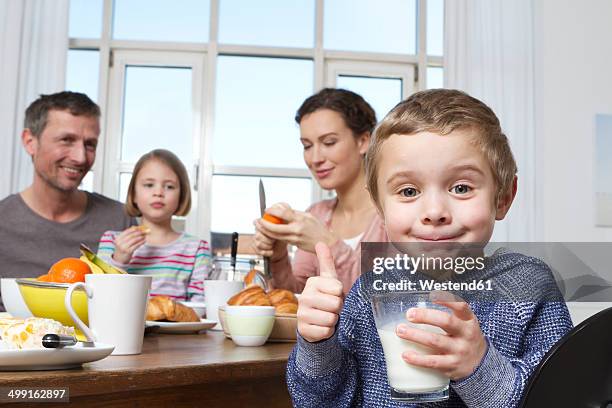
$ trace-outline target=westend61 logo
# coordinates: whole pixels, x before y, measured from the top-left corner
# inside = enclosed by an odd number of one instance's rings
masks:
[[[407,254],[397,254],[393,257],[374,257],[372,271],[376,275],[381,275],[385,272],[391,271],[395,273],[407,272],[411,275],[420,272],[426,275],[433,275],[437,277],[421,278],[415,280],[403,279],[396,281],[386,281],[382,279],[374,279],[372,283],[374,291],[433,291],[437,290],[450,291],[475,291],[492,290],[491,280],[473,280],[465,282],[454,282],[451,278],[445,279],[438,279],[453,273],[462,274],[467,271],[477,270],[482,271],[485,267],[485,256],[472,257],[468,256],[445,257],[420,255],[415,257]]]
[[[485,257],[482,251],[482,247],[443,243],[434,245],[386,243],[369,243],[362,246],[362,269],[367,267],[367,272],[371,274],[366,280],[374,291],[488,291],[492,290],[492,282],[483,278],[481,273],[486,267]]]

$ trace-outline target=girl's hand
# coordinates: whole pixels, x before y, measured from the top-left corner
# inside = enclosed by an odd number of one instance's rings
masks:
[[[439,334],[429,332],[403,324],[398,325],[395,332],[400,338],[424,345],[432,349],[432,355],[423,355],[412,352],[403,352],[402,357],[407,363],[417,366],[435,369],[453,380],[462,379],[472,374],[479,365],[485,355],[487,348],[486,340],[480,328],[479,321],[465,301],[445,301],[439,300],[434,303],[450,308],[451,313],[433,309],[419,308],[412,308],[407,311],[406,316],[411,323],[423,323],[439,327],[444,330],[447,334]]]
[[[319,262],[320,276],[311,277],[306,281],[306,285],[298,300],[297,323],[297,330],[304,339],[310,342],[314,342],[330,338],[334,334],[336,324],[343,306],[343,285],[337,278],[334,261],[329,248],[321,243],[316,243],[316,254]]]
[[[122,264],[126,264],[129,263],[135,250],[144,244],[146,239],[146,234],[143,229],[136,226],[132,226],[119,234],[114,241],[115,247],[115,251],[112,256],[115,261]]]
[[[310,213],[293,210],[288,204],[282,203],[278,203],[266,210],[266,212],[285,221],[287,224],[275,224],[262,219],[257,219],[255,222],[256,230],[267,237],[271,239],[279,240],[296,246],[301,249],[315,254],[315,243],[322,242],[329,246],[334,245],[338,239],[325,225]]]

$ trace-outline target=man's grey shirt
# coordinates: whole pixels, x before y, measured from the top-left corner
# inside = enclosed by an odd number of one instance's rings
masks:
[[[134,224],[135,220],[126,214],[123,204],[96,193],[87,193],[87,205],[85,211],[78,219],[65,223],[54,222],[41,216],[28,207],[19,194],[10,195],[0,202],[0,277],[8,278],[35,277],[47,273],[51,265],[62,258],[69,257],[80,257],[79,244],[84,243],[97,253],[99,239],[106,230],[122,230]]]

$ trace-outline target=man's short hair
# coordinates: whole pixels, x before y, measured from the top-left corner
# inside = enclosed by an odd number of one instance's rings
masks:
[[[82,93],[66,91],[56,93],[47,95],[42,95],[36,100],[30,104],[25,113],[24,124],[24,128],[29,129],[32,134],[36,137],[40,136],[46,127],[49,111],[53,110],[66,111],[70,112],[73,116],[85,116],[99,118],[101,114],[99,106],[86,95]]]
[[[442,135],[446,135],[457,129],[474,129],[477,136],[474,142],[483,154],[492,171],[496,185],[495,203],[512,188],[514,178],[517,172],[517,167],[506,136],[502,131],[499,120],[493,111],[481,101],[459,90],[443,89],[434,89],[415,93],[394,107],[378,125],[375,130],[366,157],[366,177],[368,189],[375,203],[379,206],[377,180],[379,156],[382,145],[391,135],[410,135],[426,131]]]

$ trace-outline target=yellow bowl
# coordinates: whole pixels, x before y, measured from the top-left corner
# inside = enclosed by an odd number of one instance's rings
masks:
[[[55,320],[66,326],[71,326],[76,328],[74,322],[65,308],[64,301],[67,289],[71,285],[67,283],[55,283],[38,281],[35,279],[28,278],[24,279],[15,279],[18,285],[24,300],[29,309],[35,317],[47,318]],[[87,296],[83,289],[78,289],[73,292],[72,299],[72,305],[79,318],[88,326],[88,319]],[[80,331],[77,330],[78,337],[83,338]]]

